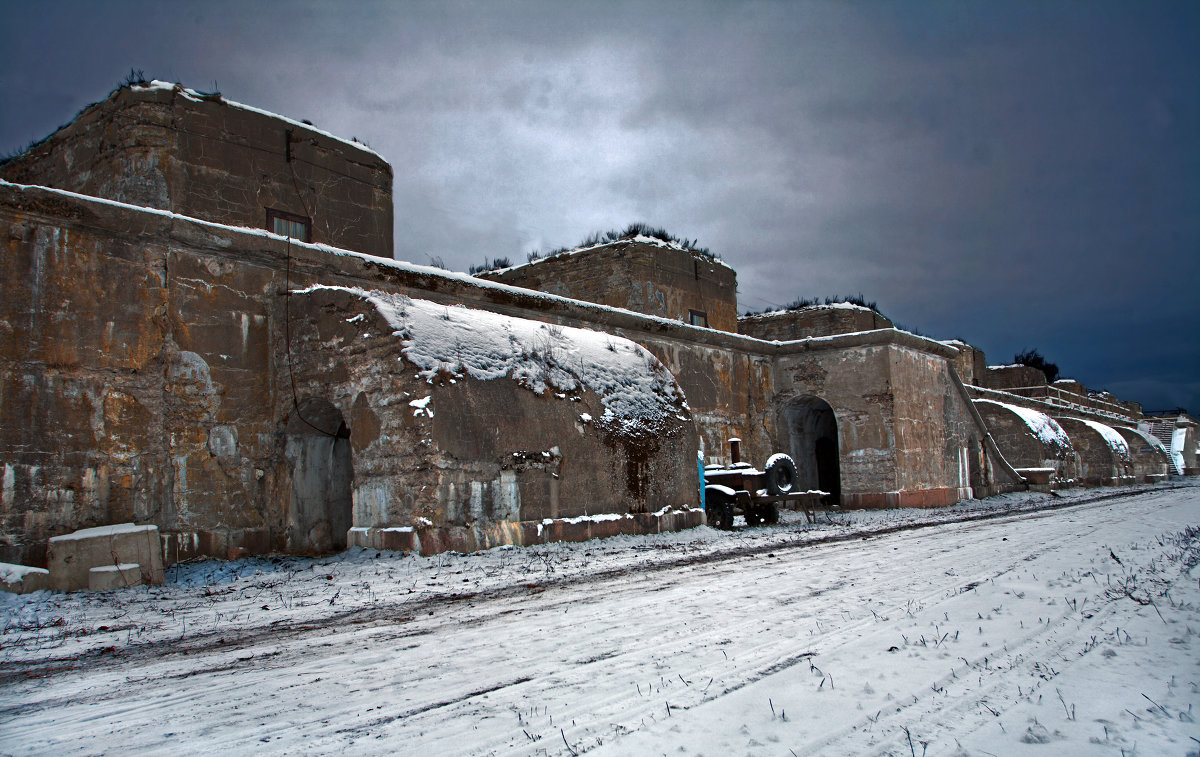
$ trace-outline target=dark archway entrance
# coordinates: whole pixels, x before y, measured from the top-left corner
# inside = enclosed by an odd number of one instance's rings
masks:
[[[782,412],[782,426],[786,432],[791,454],[798,467],[798,490],[819,489],[830,493],[832,502],[839,503],[841,494],[839,449],[837,423],[832,407],[822,399],[810,396],[793,400],[785,406]]]
[[[349,430],[340,411],[331,403],[322,399],[309,398],[301,402],[287,422],[285,455],[291,466],[292,488],[288,516],[288,550],[302,552],[325,552],[346,549],[347,533],[352,524],[352,490],[353,470]]]

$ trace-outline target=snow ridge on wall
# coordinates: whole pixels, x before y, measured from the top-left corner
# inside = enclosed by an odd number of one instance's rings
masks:
[[[1024,422],[1034,436],[1045,444],[1056,447],[1062,451],[1070,451],[1072,447],[1069,437],[1059,424],[1049,416],[1040,412],[1030,409],[993,400],[975,400],[976,404],[988,403],[1002,407],[1018,415]]]
[[[1080,419],[1084,423],[1099,433],[1104,439],[1107,444],[1120,459],[1126,462],[1131,462],[1131,457],[1128,445],[1122,436],[1109,426],[1098,422],[1085,419]]]
[[[539,395],[553,389],[557,393],[592,390],[607,410],[597,422],[632,434],[656,431],[669,416],[686,422],[688,407],[672,375],[650,352],[628,339],[600,332],[511,317],[459,305],[449,306],[382,291],[318,285],[302,291],[336,290],[350,292],[373,305],[402,341],[402,357],[420,369],[419,375],[431,382],[440,374],[455,377],[466,375],[481,381],[508,377]]]

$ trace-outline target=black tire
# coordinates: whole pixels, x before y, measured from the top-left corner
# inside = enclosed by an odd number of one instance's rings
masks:
[[[769,460],[765,470],[766,487],[769,494],[776,496],[790,493],[795,486],[798,479],[797,469],[795,463],[791,457],[785,454],[776,454]]]
[[[705,509],[708,526],[722,530],[731,530],[733,526],[733,502],[728,496],[719,490],[711,488],[705,488]]]
[[[779,521],[779,509],[777,503],[769,503],[762,509],[763,520],[766,525],[776,525]]]

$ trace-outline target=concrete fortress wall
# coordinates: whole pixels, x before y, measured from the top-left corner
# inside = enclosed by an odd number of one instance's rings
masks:
[[[1078,475],[1075,452],[1069,436],[1061,426],[1049,416],[1039,412],[991,400],[975,400],[975,406],[983,418],[992,436],[1008,461],[1016,468],[1053,468],[1056,482],[1073,481]]]
[[[266,228],[267,209],[311,219],[311,241],[389,258],[393,252],[392,169],[386,161],[363,145],[344,140],[307,125],[175,85],[158,82],[117,88],[107,99],[86,108],[77,119],[28,151],[0,167],[0,178],[17,183],[48,186],[238,227]]]
[[[291,360],[299,396],[324,398],[333,408],[344,408],[354,460],[353,525],[364,529],[417,525],[422,519],[435,527],[467,527],[476,522],[531,522],[617,513],[647,513],[675,505],[695,504],[695,428],[669,374],[638,346],[617,336],[604,335],[601,359],[590,357],[581,343],[598,337],[592,332],[541,325],[533,328],[540,355],[518,345],[500,377],[481,381],[474,377],[494,369],[468,350],[445,350],[463,362],[439,361],[439,368],[420,371],[408,360],[398,359],[402,350],[412,352],[424,326],[410,323],[402,332],[381,316],[379,304],[437,312],[436,320],[462,324],[457,333],[479,332],[481,340],[507,336],[518,344],[522,327],[528,334],[533,322],[460,308],[449,308],[408,297],[317,286],[291,298]],[[612,409],[637,387],[588,385],[586,378],[603,359],[623,359],[635,381],[662,371],[661,409],[629,418]],[[558,373],[558,385],[539,390],[538,381],[553,381]],[[498,328],[478,328],[484,320]],[[298,425],[294,431],[314,435]],[[326,422],[327,433],[338,427]]]
[[[837,424],[842,503],[854,507],[941,506],[972,496],[986,496],[1019,484],[1009,465],[996,453],[984,427],[947,361],[954,351],[924,338],[891,329],[847,335],[834,339],[793,342],[780,345],[776,376],[780,388],[774,404],[779,410],[777,440],[801,437],[786,427],[794,416],[789,410],[797,404],[811,404],[809,398],[819,398],[830,405]],[[787,451],[803,460],[816,453],[793,447]]]
[[[1163,479],[1169,475],[1170,471],[1169,455],[1158,440],[1146,432],[1136,429],[1115,425],[1111,427],[1126,441],[1132,461],[1132,474],[1138,482],[1151,482]]]
[[[637,526],[659,528],[664,509],[695,504],[695,428],[682,405],[649,440],[618,429],[583,433],[577,427],[583,407],[602,420],[605,408],[586,392],[579,403],[548,401],[512,382],[444,381],[432,389],[441,411],[426,427],[389,435],[387,448],[374,448],[389,423],[413,422],[413,408],[399,398],[416,388],[406,370],[387,391],[360,386],[375,364],[394,365],[401,356],[399,339],[349,345],[319,337],[322,310],[344,297],[286,296],[285,269],[291,268],[291,290],[321,282],[427,294],[447,304],[466,300],[456,293],[479,288],[469,280],[372,262],[370,256],[337,254],[267,235],[45,189],[0,184],[0,223],[8,249],[3,261],[0,459],[4,467],[2,559],[43,563],[46,538],[82,527],[125,521],[152,522],[166,535],[168,559],[233,551],[317,551],[345,544],[345,527],[439,527],[469,529],[478,521],[521,519],[535,524],[535,535],[459,536],[448,540],[465,548],[493,540],[540,538],[539,518],[637,512],[657,518]],[[311,474],[321,481],[317,499],[335,500],[351,484],[362,500],[346,523],[310,511],[296,481]],[[485,488],[506,480],[504,470],[512,471],[512,489],[530,505],[522,512],[483,511]],[[366,489],[407,466],[417,472],[405,483],[410,493],[429,486],[422,500],[402,494],[371,502]],[[339,418],[322,433],[309,433],[295,416]],[[361,461],[350,472],[334,470],[357,443]],[[339,442],[341,423],[361,431]],[[493,435],[490,445],[478,445],[482,429]],[[450,539],[434,532],[425,545]],[[696,525],[690,515],[674,525]]]
[[[978,385],[987,372],[986,357],[982,351],[960,340],[946,340],[943,344],[954,347],[958,353],[953,360],[954,367],[963,383],[967,385]]]
[[[802,465],[829,467],[829,428],[836,429],[835,469],[843,501],[850,505],[947,504],[971,491],[980,496],[1016,483],[992,451],[948,364],[953,349],[892,329],[780,344],[375,258],[52,190],[0,184],[0,223],[8,249],[3,263],[5,315],[0,370],[3,397],[0,460],[4,466],[4,559],[37,562],[46,537],[91,525],[129,521],[154,523],[166,537],[168,561],[197,554],[337,547],[339,519],[315,517],[296,496],[295,477],[310,475],[314,458],[330,461],[318,470],[332,499],[353,491],[352,529],[446,528],[422,537],[422,545],[524,543],[547,536],[530,518],[596,514],[588,502],[630,517],[694,503],[694,453],[700,436],[711,459],[722,457],[728,436],[741,436],[747,458],[759,462],[779,450],[796,452]],[[400,359],[397,341],[339,340],[329,308],[350,318],[371,315],[343,297],[283,295],[316,284],[403,294],[445,306],[462,305],[517,318],[600,331],[641,344],[676,375],[692,410],[656,449],[638,448],[633,439],[579,434],[579,406],[597,410],[592,397],[564,405],[503,384],[443,381],[427,391],[443,410],[426,422],[401,398],[417,389],[405,375],[392,377],[387,391],[363,383],[375,366]],[[304,402],[312,415],[338,418],[322,439],[307,439],[293,419]],[[528,508],[517,522],[498,511],[506,481],[516,486]],[[808,416],[812,447],[796,450],[788,423]],[[532,455],[506,475],[495,453]],[[530,533],[497,532],[489,523],[529,523]],[[511,416],[478,420],[479,409],[509,407]],[[354,467],[347,486],[339,467],[348,447]],[[386,535],[366,533],[362,543],[381,544]],[[602,532],[600,522],[588,521],[587,534]],[[636,527],[658,529],[662,518]],[[498,449],[501,438],[520,449]],[[338,441],[342,422],[350,435]]]
[[[1087,421],[1069,417],[1061,417],[1055,419],[1069,435],[1075,452],[1079,483],[1090,486],[1113,485],[1131,481],[1134,475],[1133,460],[1126,442],[1112,427],[1093,421]]]

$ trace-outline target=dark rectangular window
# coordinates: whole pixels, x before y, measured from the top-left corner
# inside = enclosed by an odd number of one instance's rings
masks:
[[[690,325],[705,327],[708,327],[707,315],[705,311],[700,311],[692,309],[689,309],[689,321]]]
[[[272,209],[267,209],[267,229],[273,233],[305,242],[311,242],[311,218]]]

